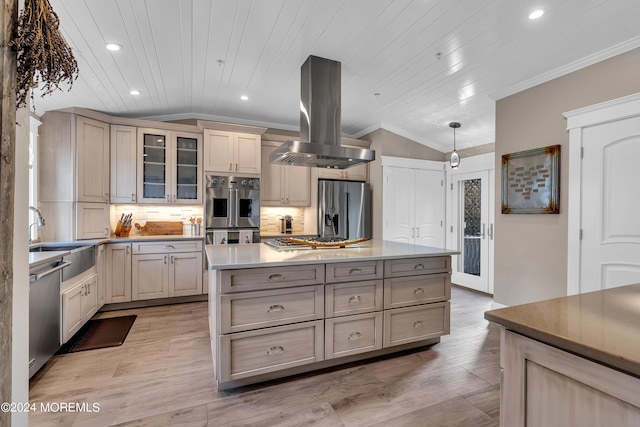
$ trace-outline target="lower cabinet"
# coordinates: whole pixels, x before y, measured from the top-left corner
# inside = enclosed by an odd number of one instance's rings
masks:
[[[224,335],[220,336],[220,369],[218,373],[219,381],[226,382],[316,362],[323,360],[323,320],[299,323],[283,326]]]
[[[210,289],[217,293],[210,296],[210,328],[212,332],[212,347],[219,390],[286,375],[294,372],[338,364],[341,357],[351,361],[413,347],[436,342],[440,336],[448,334],[450,327],[450,256],[408,259],[380,260],[296,266],[265,267],[209,271]],[[154,283],[162,283],[159,277]]]
[[[325,359],[330,359],[382,349],[383,327],[383,319],[382,312],[373,312],[371,313],[361,314],[329,319],[325,319]]]
[[[62,343],[66,343],[98,310],[97,274],[94,273],[63,293],[62,296]]]
[[[202,294],[203,262],[202,241],[154,241],[152,242],[135,242],[133,246],[132,267],[131,297],[132,301]]]
[[[640,379],[577,355],[526,337],[503,328],[501,334],[501,344],[500,425],[512,427],[538,426],[640,426]]]
[[[132,243],[110,243],[106,245],[106,270],[105,303],[119,303],[131,301],[131,281]]]
[[[203,273],[204,271],[202,241],[198,240],[170,241],[156,240],[147,240],[142,242],[120,243],[111,243],[106,245],[105,303],[118,303],[161,298],[177,297],[202,294]]]

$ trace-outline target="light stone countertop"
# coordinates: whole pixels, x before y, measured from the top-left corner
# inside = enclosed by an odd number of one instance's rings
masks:
[[[209,270],[264,267],[357,261],[428,257],[458,254],[459,252],[446,249],[378,240],[371,240],[360,244],[339,248],[298,249],[292,250],[278,250],[263,243],[236,245],[206,245],[206,252]]]
[[[130,237],[113,237],[100,239],[69,241],[60,241],[38,242],[31,245],[29,247],[48,246],[93,246],[108,243],[120,243],[146,241],[152,241],[156,240],[161,241],[192,240],[204,240],[204,236],[180,235],[153,235],[149,236],[133,235]],[[42,252],[29,252],[29,267],[35,267],[54,259],[62,257],[69,254],[69,251],[46,251]]]
[[[626,286],[499,309],[485,312],[485,318],[517,333],[609,366],[640,378],[640,284]]]

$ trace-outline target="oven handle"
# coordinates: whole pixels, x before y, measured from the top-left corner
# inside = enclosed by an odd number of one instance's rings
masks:
[[[238,227],[239,204],[238,195],[238,189],[229,189],[229,217],[228,219],[229,227]]]

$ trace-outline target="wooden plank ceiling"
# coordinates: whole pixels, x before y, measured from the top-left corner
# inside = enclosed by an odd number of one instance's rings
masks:
[[[342,61],[342,129],[344,136],[357,137],[381,127],[444,152],[452,150],[452,134],[446,123],[454,120],[463,123],[457,133],[458,149],[494,142],[495,99],[613,54],[640,46],[640,0],[392,0],[50,0],[60,18],[62,32],[76,54],[81,74],[71,90],[40,99],[36,90],[36,113],[73,106],[84,107],[117,115],[167,120],[191,117],[298,130],[300,67],[309,54]],[[532,22],[526,15],[538,5],[546,9],[543,17]],[[116,53],[105,49],[107,41],[123,45]],[[140,96],[129,95],[131,89],[140,90]]]

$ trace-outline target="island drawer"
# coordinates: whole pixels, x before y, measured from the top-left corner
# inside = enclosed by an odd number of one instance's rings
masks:
[[[132,242],[132,254],[146,254],[151,253],[155,254],[162,253],[189,252],[195,252],[202,251],[202,240],[189,240],[185,241],[156,241]]]
[[[383,280],[369,280],[371,281],[353,282],[325,285],[325,295],[326,317],[334,317],[382,310],[383,306]]]
[[[315,320],[324,318],[324,290],[322,285],[318,285],[274,290],[220,295],[220,317],[221,333],[229,333],[306,321]]]
[[[324,360],[323,320],[307,322],[252,331],[224,335],[220,336],[219,376],[218,381],[225,382],[281,370]]]
[[[377,261],[346,262],[336,263],[330,263],[326,264],[326,283],[333,283],[351,281],[358,281],[375,279],[379,279],[383,278],[383,272],[384,262],[381,260]]]
[[[439,273],[450,273],[450,257],[429,257],[386,260],[384,260],[384,277],[396,277],[417,275]]]
[[[448,301],[451,295],[450,280],[450,275],[446,273],[432,275],[412,276],[384,279],[384,309],[389,309],[410,306],[427,303],[444,301]]]
[[[325,359],[331,359],[381,349],[383,333],[382,331],[383,321],[383,316],[382,312],[374,312],[337,318],[325,319]]]
[[[219,270],[219,284],[221,293],[250,291],[282,288],[295,286],[324,284],[324,264],[314,264],[312,265],[286,266],[280,267],[264,267],[230,270]]]
[[[384,311],[384,322],[383,347],[388,347],[437,337],[448,334],[450,329],[449,316],[450,305],[448,301],[447,302],[435,303],[418,306],[393,309]]]

